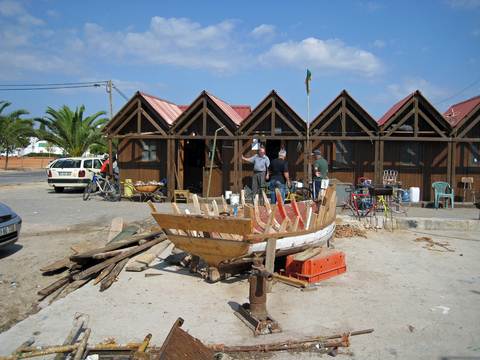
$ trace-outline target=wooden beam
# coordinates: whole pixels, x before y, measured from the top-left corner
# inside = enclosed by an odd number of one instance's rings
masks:
[[[320,122],[326,117],[328,113],[329,113],[338,106],[342,100],[340,96],[333,104],[326,109],[316,118],[311,122],[310,126],[310,130],[313,132]]]
[[[204,114],[201,112],[199,112],[189,120],[177,133],[177,134],[181,134],[194,122],[201,116]]]
[[[418,109],[418,112],[423,118],[441,137],[446,138],[447,138],[447,135],[437,127],[437,125],[433,123],[433,121],[425,115],[421,109]]]
[[[152,215],[160,226],[165,229],[195,230],[197,231],[226,233],[237,234],[244,236],[252,233],[251,223],[250,219],[235,218],[229,217],[221,217],[185,215],[179,215],[159,213],[152,213]]]
[[[223,122],[220,121],[217,116],[213,114],[210,110],[211,109],[207,109],[207,114],[217,123],[219,127],[225,126],[223,130],[228,134],[228,135],[233,137],[234,135]],[[218,140],[218,135],[217,138]]]
[[[272,108],[271,125],[271,136],[275,136],[276,118],[276,102],[275,97],[272,97]]]
[[[413,109],[407,113],[407,115],[402,118],[399,122],[392,126],[392,127],[386,134],[386,136],[388,136],[395,132],[396,130],[406,122],[408,121],[410,117],[414,114],[415,110]]]
[[[398,110],[386,123],[381,126],[381,132],[385,131],[396,119],[402,112],[403,110],[407,108],[411,105],[413,104],[413,96],[412,99],[411,99]]]
[[[452,155],[452,144],[450,141],[447,145],[447,182],[451,184],[452,178]]]
[[[137,115],[138,111],[138,109],[137,109],[133,111],[127,119],[122,122],[120,126],[115,129],[116,130],[112,132],[112,135],[114,135],[118,134],[123,127],[125,127],[128,122],[130,122],[135,115]]]
[[[207,101],[206,97],[203,98],[202,107],[202,135],[206,135],[207,133]]]
[[[342,110],[340,108],[334,115],[319,128],[318,131],[316,131],[317,134],[322,132],[334,121],[341,115]]]
[[[263,103],[259,104],[247,118],[246,120],[242,122],[241,126],[239,128],[237,133],[242,134],[244,130],[259,113],[262,112],[265,107],[270,105],[272,98],[271,100],[271,97],[263,101]]]
[[[341,127],[342,135],[345,136],[346,136],[346,103],[345,98],[346,97],[342,96],[341,115]]]
[[[155,122],[147,112],[143,109],[141,109],[141,112],[154,127],[162,134],[167,135],[165,131],[163,130],[159,124]]]
[[[467,127],[463,130],[462,131],[458,136],[460,138],[464,137],[470,130],[480,122],[480,116],[478,116],[475,120],[471,121]]]
[[[346,112],[352,120],[360,126],[363,131],[369,135],[369,136],[373,136],[374,134],[371,130],[366,127],[360,119],[358,119],[347,107]]]
[[[125,109],[115,115],[114,118],[113,123],[112,121],[108,123],[106,127],[107,133],[112,130],[112,126],[113,128],[115,124],[119,122],[122,116],[129,111],[133,107],[137,104],[137,101],[132,101]]]
[[[137,102],[138,103],[137,116],[137,133],[141,133],[141,112],[142,108],[141,107],[141,102],[139,98]]]
[[[418,105],[418,100],[415,96],[414,98],[414,137],[417,137],[418,135],[419,128],[418,119],[419,110]]]
[[[287,126],[291,128],[298,136],[302,136],[302,133],[286,118],[282,113],[277,110],[276,109],[276,114],[285,122]]]

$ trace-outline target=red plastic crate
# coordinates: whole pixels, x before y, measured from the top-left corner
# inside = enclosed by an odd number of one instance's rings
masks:
[[[321,281],[346,272],[345,254],[341,251],[330,249],[325,249],[321,254],[304,261],[300,261],[294,260],[295,255],[291,255],[287,256],[285,272],[285,275],[293,277],[313,283]]]

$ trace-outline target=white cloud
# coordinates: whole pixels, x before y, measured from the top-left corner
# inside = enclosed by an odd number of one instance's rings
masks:
[[[422,78],[412,77],[407,77],[401,82],[388,85],[387,88],[388,93],[396,100],[403,98],[416,90],[420,90],[422,94],[432,101],[437,101],[450,95],[448,89],[435,85],[428,81]]]
[[[381,40],[378,39],[374,41],[372,45],[377,48],[384,48],[386,46],[386,42],[382,40]]]
[[[185,18],[164,18],[156,16],[152,18],[148,29],[143,32],[108,32],[98,25],[89,23],[85,25],[84,31],[85,45],[103,56],[112,56],[127,61],[139,63],[162,64],[174,65],[191,68],[205,68],[217,71],[226,71],[238,65],[240,46],[233,39],[234,22],[227,20],[214,25],[204,26]]]
[[[24,13],[24,11],[23,7],[19,2],[8,0],[2,0],[4,1],[0,1],[0,15],[7,16],[15,16]]]
[[[47,10],[46,14],[50,17],[55,18],[59,17],[60,15],[61,14],[57,11],[53,9],[49,9],[51,10]]]
[[[276,30],[275,26],[273,25],[265,24],[261,24],[253,29],[250,34],[254,37],[258,39],[259,38],[263,38],[270,39],[275,36]]]
[[[21,25],[30,26],[34,26],[43,25],[44,21],[28,13],[21,4],[21,3],[9,0],[2,0],[0,3],[0,15],[7,17],[11,17],[16,19]]]
[[[280,43],[273,45],[267,52],[260,56],[261,62],[265,64],[275,64],[306,68],[317,69],[325,71],[346,71],[362,75],[370,76],[380,73],[382,69],[381,61],[373,54],[367,51],[351,46],[348,46],[340,40],[336,39],[323,40],[311,37],[298,42],[292,41]]]
[[[480,0],[447,0],[447,2],[451,7],[456,8],[472,9],[480,7]]]

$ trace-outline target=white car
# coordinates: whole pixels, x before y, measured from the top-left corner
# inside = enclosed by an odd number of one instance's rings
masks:
[[[70,158],[66,158],[58,159],[47,168],[48,184],[54,188],[55,192],[63,192],[65,187],[72,188],[85,188],[92,178],[93,176],[93,172],[98,173],[103,163],[102,159],[94,157],[74,157]]]

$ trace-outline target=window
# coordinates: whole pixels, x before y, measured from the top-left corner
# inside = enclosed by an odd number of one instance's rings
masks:
[[[420,144],[417,142],[402,142],[400,148],[400,152],[399,161],[401,165],[408,166],[419,166],[420,152]]]
[[[102,165],[102,162],[100,160],[96,159],[94,161],[94,169],[100,169]]]
[[[80,168],[81,160],[65,159],[64,159],[56,162],[55,163],[52,167],[53,168]]]
[[[153,140],[143,140],[141,141],[142,149],[142,161],[156,161],[157,159],[157,145],[155,141]]]
[[[347,166],[351,165],[353,157],[353,145],[351,142],[347,141],[336,141],[335,144],[335,157],[334,166],[338,167]]]
[[[475,144],[471,143],[470,146],[470,153],[469,166],[480,166],[480,144]]]
[[[86,168],[92,168],[92,161],[91,159],[89,160],[84,160],[84,164],[83,167]]]

